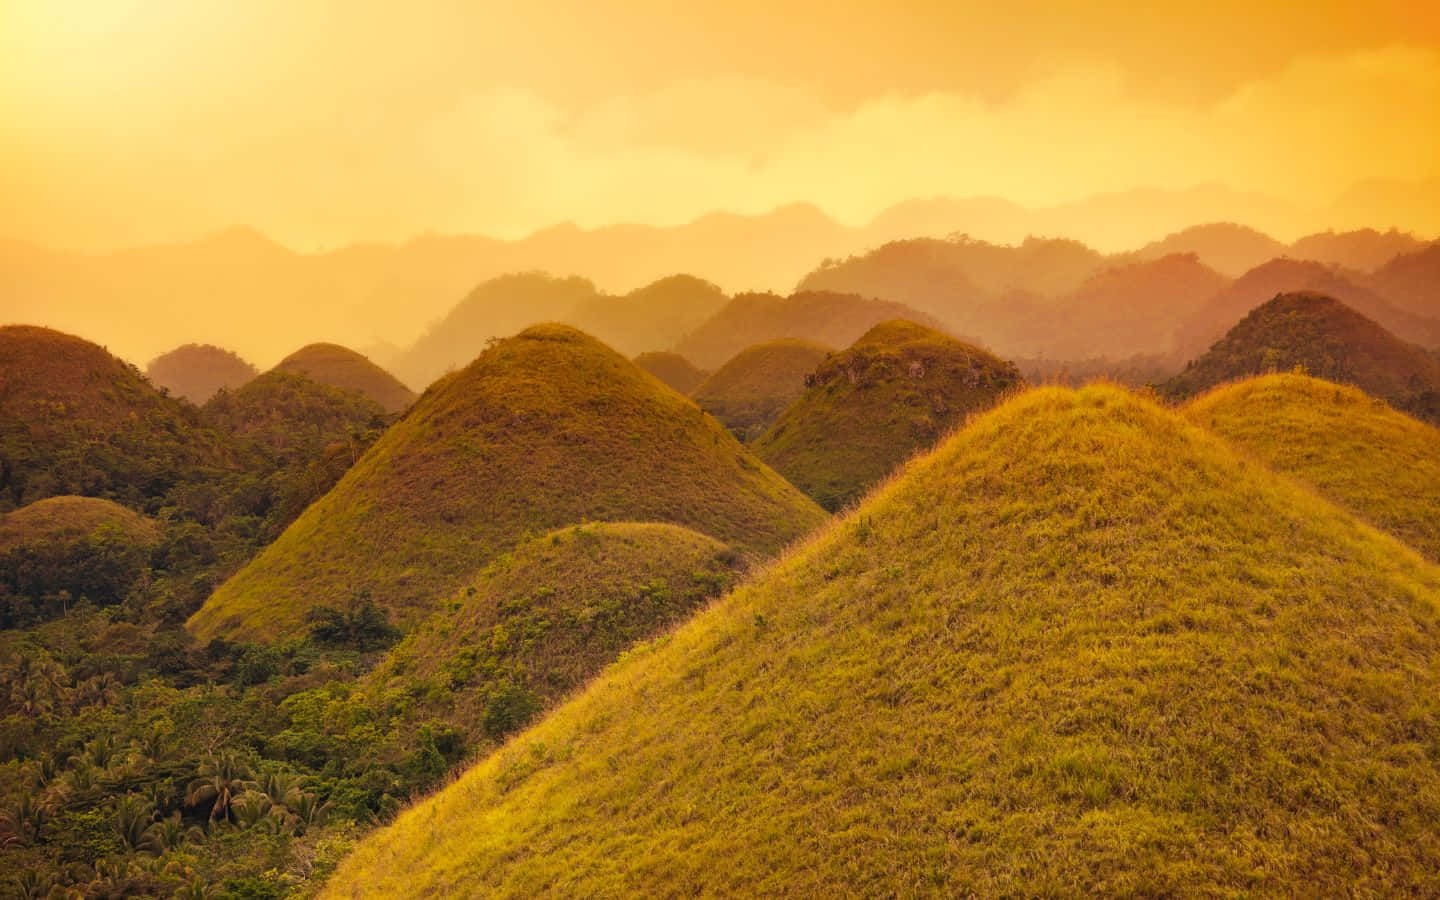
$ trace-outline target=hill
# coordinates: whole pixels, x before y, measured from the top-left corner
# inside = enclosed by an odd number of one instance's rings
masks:
[[[1415,252],[1424,248],[1424,243],[1412,234],[1392,228],[1384,232],[1371,228],[1344,232],[1327,231],[1301,237],[1290,246],[1287,254],[1298,259],[1313,260],[1348,269],[1369,272],[1380,268],[1399,256]]]
[[[787,337],[746,348],[719,368],[691,393],[692,399],[703,409],[711,414],[743,441],[751,440],[768,428],[781,412],[804,393],[807,377],[833,349],[817,342]]]
[[[1189,397],[1226,382],[1257,375],[1302,367],[1307,373],[1330,381],[1350,383],[1398,408],[1432,421],[1440,419],[1440,363],[1418,346],[1404,342],[1373,321],[1331,297],[1313,293],[1281,294],[1248,314],[1216,344],[1161,387],[1170,397]]]
[[[654,521],[685,525],[752,554],[769,554],[823,522],[822,511],[742,447],[699,409],[599,342],[568,326],[543,324],[493,346],[470,365],[439,382],[273,544],[217,590],[187,624],[197,637],[272,638],[300,627],[314,606],[341,610],[367,596],[400,624],[414,624],[484,564],[536,534],[583,521]]]
[[[0,628],[9,628],[63,612],[66,607],[84,599],[99,605],[119,603],[150,563],[151,554],[160,542],[160,530],[153,520],[110,501],[90,497],[62,496],[45,498],[0,516]]]
[[[229,466],[232,461],[224,444],[201,428],[197,409],[160,393],[133,367],[86,340],[44,328],[12,324],[0,328],[0,511],[50,496],[81,495],[114,500],[132,508],[151,510],[172,486],[204,469]]]
[[[1369,284],[1407,312],[1431,319],[1440,319],[1440,240],[1414,252],[1396,257],[1376,271],[1369,280]]]
[[[347,391],[358,392],[376,403],[387,413],[398,413],[407,408],[414,400],[416,395],[396,378],[361,354],[336,344],[317,343],[308,345],[284,358],[275,366],[275,370],[303,375],[323,384]]]
[[[498,740],[527,723],[530,716],[566,697],[632,645],[681,621],[706,601],[724,592],[737,581],[739,557],[714,539],[673,524],[595,523],[558,530],[522,545],[485,568],[442,606],[442,610],[395,647],[365,679],[365,689],[379,698],[396,693],[419,699],[406,712],[413,721],[441,721],[461,732],[471,744]]]
[[[1207,266],[1230,277],[1235,277],[1271,259],[1284,254],[1286,245],[1255,229],[1234,223],[1213,223],[1189,227],[1143,247],[1133,255],[1140,260],[1156,260],[1172,255],[1194,255]]]
[[[677,275],[660,280],[622,296],[596,296],[581,300],[576,307],[563,316],[565,321],[596,337],[625,355],[661,350],[670,347],[720,309],[729,300],[718,286],[690,275]]]
[[[1168,411],[1111,386],[1036,390],[982,416],[843,520],[670,635],[631,653],[545,720],[368,839],[340,864],[323,896],[420,895],[974,895],[1279,894],[1302,884],[1317,893],[1423,894],[1440,874],[1440,837],[1429,824],[1440,797],[1440,763],[1429,750],[1440,737],[1440,569],[1307,491],[1238,458],[1226,444]]]
[[[674,350],[701,367],[717,368],[747,347],[781,338],[799,338],[830,346],[846,346],[879,322],[897,318],[907,319],[940,328],[936,320],[899,303],[825,291],[803,291],[786,297],[756,293],[737,295],[702,325],[676,344]]]
[[[1401,414],[1355,388],[1295,374],[1274,374],[1219,387],[1189,403],[1184,415],[1276,470],[1310,485],[1328,499],[1394,535],[1435,562],[1440,562],[1440,430]]]
[[[688,395],[706,379],[710,373],[695,366],[682,356],[676,353],[667,351],[650,351],[638,355],[632,360],[636,365],[650,373],[677,392]]]
[[[914,323],[893,320],[874,327],[849,348],[824,360],[807,381],[806,391],[753,445],[756,454],[827,509],[837,510],[854,501],[914,453],[927,448],[972,413],[992,406],[999,398],[1022,383],[1016,367],[980,349]]]
[[[186,344],[156,358],[147,365],[146,375],[155,386],[168,390],[170,394],[183,398],[197,405],[202,404],[222,388],[237,388],[259,374],[256,368],[231,351],[209,344]]]

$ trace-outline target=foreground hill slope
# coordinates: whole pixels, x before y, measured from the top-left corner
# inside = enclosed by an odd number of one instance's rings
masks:
[[[1273,374],[1220,387],[1189,403],[1185,415],[1276,470],[1312,486],[1324,496],[1401,539],[1433,561],[1440,562],[1440,430],[1402,414],[1357,389],[1297,374]]]
[[[340,345],[325,343],[314,343],[306,346],[288,356],[275,366],[275,370],[303,375],[323,384],[344,390],[360,393],[376,403],[387,413],[398,413],[409,407],[417,395],[392,375],[363,355]]]
[[[230,350],[207,344],[186,344],[157,357],[148,364],[146,374],[153,385],[167,390],[173,395],[184,398],[197,405],[203,404],[220,389],[235,389],[259,374],[255,367]]]
[[[1440,765],[1433,750],[1440,738],[1440,569],[1300,487],[1239,459],[1223,441],[1116,387],[1035,390],[983,416],[874,496],[858,511],[677,631],[629,655],[554,714],[359,846],[327,885],[326,895],[882,895],[1267,894],[1305,885],[1316,893],[1422,893],[1440,877]]]
[[[823,521],[822,511],[737,443],[698,408],[604,345],[568,326],[544,324],[493,346],[468,367],[438,383],[351,468],[332,491],[311,506],[274,544],[217,590],[187,625],[198,636],[276,637],[302,623],[312,605],[343,609],[360,595],[367,594],[401,624],[413,623],[486,562],[530,536],[584,520],[669,522],[684,525],[755,554],[770,554]]]
[[[1440,419],[1440,362],[1421,348],[1401,340],[1374,321],[1328,295],[1304,292],[1280,295],[1250,312],[1210,349],[1162,386],[1162,392],[1172,397],[1188,397],[1223,383],[1265,373],[1303,367],[1309,374],[1332,381],[1351,383],[1411,414],[1433,421]]]
[[[783,338],[748,347],[720,367],[691,393],[692,399],[744,441],[753,439],[765,430],[785,409],[805,392],[806,379],[833,349],[817,342],[795,338]]]
[[[876,325],[848,349],[830,357],[816,369],[805,392],[753,446],[756,454],[829,510],[838,509],[853,501],[917,451],[927,448],[971,413],[988,407],[1022,382],[1015,366],[975,347],[914,323],[897,320]]]

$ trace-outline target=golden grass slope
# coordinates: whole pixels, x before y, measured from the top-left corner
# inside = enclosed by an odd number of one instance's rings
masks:
[[[305,346],[288,356],[275,366],[276,370],[304,375],[318,382],[341,389],[360,393],[379,404],[388,414],[401,412],[414,402],[416,395],[395,377],[363,355],[340,345],[325,343],[317,343]]]
[[[1226,444],[1172,413],[1111,386],[1036,389],[981,417],[821,535],[672,634],[631,653],[571,702],[359,846],[327,884],[325,896],[1080,895],[1428,893],[1440,877],[1440,578],[1440,569],[1304,489],[1238,457]]]
[[[584,520],[666,522],[685,525],[752,554],[768,555],[822,523],[824,512],[746,450],[701,410],[601,343],[568,326],[542,324],[490,348],[467,368],[443,379],[376,442],[331,491],[307,509],[276,542],[217,590],[187,624],[196,636],[271,639],[295,632],[315,604],[344,609],[363,591],[402,624],[414,623],[485,563],[528,538]]]
[[[1440,430],[1404,415],[1358,389],[1296,374],[1274,374],[1219,387],[1189,403],[1183,410],[1188,418],[1212,431],[1275,470],[1307,483],[1327,498],[1401,539],[1433,561],[1440,562]]]
[[[0,516],[0,551],[51,542],[73,543],[96,534],[101,528],[107,528],[128,542],[138,546],[151,547],[159,543],[160,531],[154,520],[113,502],[98,498],[74,496],[58,496],[39,500]]]

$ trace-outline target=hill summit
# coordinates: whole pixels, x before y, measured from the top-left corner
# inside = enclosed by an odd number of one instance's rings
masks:
[[[198,636],[274,637],[302,623],[312,605],[341,609],[366,595],[404,625],[415,621],[482,565],[529,537],[582,521],[655,521],[683,525],[754,554],[769,554],[823,522],[823,512],[741,446],[698,408],[598,341],[566,325],[540,325],[491,347],[467,367],[441,380],[353,466],[331,491],[307,509],[274,544],[218,589],[188,624]]]
[[[219,390],[238,388],[259,374],[257,369],[232,351],[211,344],[185,344],[156,358],[147,365],[146,375],[153,384],[198,405],[203,404]]]
[[[526,896],[915,894],[1005,896],[1283,893],[1301,883],[1316,894],[1425,893],[1440,875],[1440,760],[1432,750],[1440,740],[1440,569],[1306,490],[1238,457],[1226,444],[1165,409],[1112,386],[1034,390],[979,418],[831,528],[670,635],[630,653],[566,705],[357,847],[327,885],[325,895]]]
[[[781,338],[748,347],[729,360],[693,390],[691,396],[700,407],[713,415],[742,440],[752,440],[764,431],[784,410],[804,393],[806,378],[833,349],[817,342],[795,338]]]
[[[305,346],[288,356],[275,366],[276,370],[304,375],[320,383],[344,390],[360,393],[377,403],[385,412],[394,414],[403,411],[414,401],[416,395],[392,375],[360,353],[339,345],[327,343],[316,343]]]
[[[898,320],[877,324],[846,350],[825,359],[807,379],[808,388],[752,446],[758,455],[827,509],[835,510],[853,501],[918,450],[926,449],[972,412],[987,408],[1023,381],[1015,367],[985,351],[913,322]]]

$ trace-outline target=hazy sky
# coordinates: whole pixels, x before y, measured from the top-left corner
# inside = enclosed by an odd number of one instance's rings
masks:
[[[467,2],[324,0],[0,0],[0,233],[60,246],[98,248],[186,238],[243,222],[301,249],[438,231],[516,236],[557,221],[674,223],[717,208],[757,213],[799,199],[855,224],[907,196],[997,194],[1028,205],[1046,205],[1112,190],[1219,183],[1309,206],[1325,205],[1359,180],[1440,178],[1440,14],[1413,0],[1345,3],[1218,0],[1169,8],[1103,2],[751,2]]]

